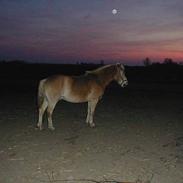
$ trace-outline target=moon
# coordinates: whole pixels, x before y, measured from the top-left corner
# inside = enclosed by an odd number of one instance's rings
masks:
[[[113,9],[112,12],[113,15],[117,14],[117,10],[115,9]]]

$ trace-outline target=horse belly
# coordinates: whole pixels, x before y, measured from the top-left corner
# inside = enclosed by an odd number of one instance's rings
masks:
[[[87,97],[83,97],[79,95],[73,94],[75,95],[71,94],[68,94],[61,96],[61,100],[62,99],[68,102],[77,103],[87,102],[88,101]]]
[[[78,103],[87,102],[88,100],[88,92],[85,92],[80,90],[76,90],[73,88],[67,88],[67,90],[66,88],[61,96],[61,100],[62,99],[66,101],[74,103]]]
[[[61,100],[62,99],[69,102],[76,103],[88,102],[90,100],[95,99],[100,97],[102,92],[101,93],[101,89],[96,85],[97,86],[90,84],[92,83],[78,83],[76,82],[73,84],[70,83],[70,86],[67,82],[67,85],[64,86],[64,91],[61,96]]]

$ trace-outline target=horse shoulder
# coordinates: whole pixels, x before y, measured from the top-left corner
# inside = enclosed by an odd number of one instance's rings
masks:
[[[88,79],[90,87],[90,96],[93,98],[101,98],[104,92],[104,88],[103,88],[101,83],[98,77],[96,76],[98,75],[92,74],[88,74]]]

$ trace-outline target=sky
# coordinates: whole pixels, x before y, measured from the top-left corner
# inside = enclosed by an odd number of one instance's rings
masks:
[[[99,62],[103,59],[105,63],[118,62],[122,62],[129,65],[140,64],[147,56],[153,61],[161,62],[166,58],[172,58],[175,62],[183,61],[183,0],[31,0],[27,1],[23,0],[0,0],[0,60],[25,60],[29,62],[69,63],[84,62]],[[113,8],[117,10],[116,14],[112,13]]]

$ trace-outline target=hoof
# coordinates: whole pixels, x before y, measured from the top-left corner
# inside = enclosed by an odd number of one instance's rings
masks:
[[[43,130],[43,127],[42,126],[38,126],[38,124],[35,128],[35,130],[41,130],[39,131]]]
[[[47,127],[52,131],[54,131],[56,129],[53,127]]]
[[[95,123],[91,123],[89,124],[91,128],[94,128],[95,127]]]

